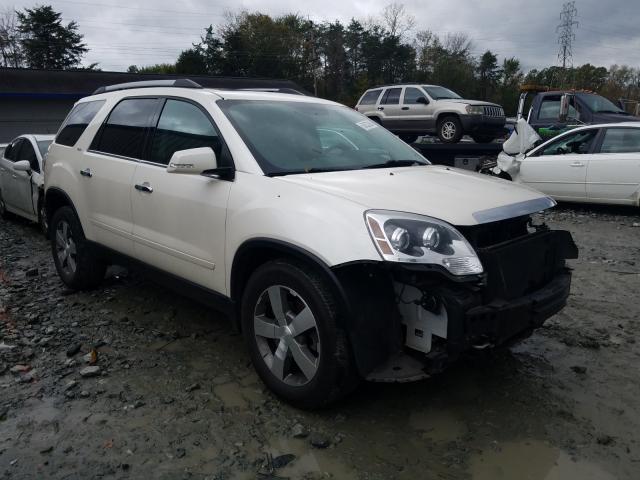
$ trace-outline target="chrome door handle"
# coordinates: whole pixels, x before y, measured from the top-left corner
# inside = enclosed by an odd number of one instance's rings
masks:
[[[14,175],[13,173],[12,178],[17,179],[18,177],[15,173]]]
[[[569,165],[572,167],[584,167],[585,165],[583,163],[579,162],[575,162]]]
[[[377,106],[377,110],[381,111],[384,110],[384,107],[379,106],[378,108]]]
[[[141,184],[136,184],[135,187],[136,190],[148,193],[152,193],[153,192],[153,188],[152,187],[148,182],[145,182]]]
[[[85,177],[91,178],[92,177],[92,173],[90,169],[88,168],[85,169],[80,171],[80,174]]]

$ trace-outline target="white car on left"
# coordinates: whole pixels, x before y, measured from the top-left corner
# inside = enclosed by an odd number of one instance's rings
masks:
[[[49,146],[54,139],[54,135],[40,135],[26,134],[18,137],[8,144],[0,156],[0,215],[4,216],[9,212],[38,223],[45,234],[47,230],[47,223],[43,200],[44,172],[44,164],[45,156]]]

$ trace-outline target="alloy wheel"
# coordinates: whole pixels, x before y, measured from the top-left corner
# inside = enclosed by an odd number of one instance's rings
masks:
[[[75,242],[72,236],[71,228],[68,222],[63,220],[58,223],[55,234],[56,253],[58,258],[60,267],[66,275],[72,275],[75,273],[77,266],[77,251]]]
[[[450,140],[454,138],[456,133],[456,127],[455,123],[451,121],[446,121],[442,126],[441,133],[442,131],[442,137],[448,140]]]
[[[281,381],[288,385],[297,386],[305,385],[313,379],[317,372],[320,360],[320,341],[317,323],[314,315],[307,303],[300,294],[290,288],[280,285],[273,285],[265,290],[260,296],[254,310],[254,333],[257,346],[263,360],[273,375]]]

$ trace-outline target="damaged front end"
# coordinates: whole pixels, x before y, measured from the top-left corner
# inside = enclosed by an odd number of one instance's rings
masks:
[[[335,270],[351,305],[348,326],[356,362],[361,374],[371,381],[410,381],[425,377],[442,370],[449,363],[456,360],[464,351],[505,345],[527,336],[548,318],[563,308],[570,291],[571,272],[565,265],[565,259],[577,258],[577,249],[569,232],[551,230],[544,224],[534,225],[530,216],[526,214],[513,218],[496,220],[473,226],[461,226],[455,228],[477,255],[482,272],[457,275],[446,269],[432,264],[405,262],[381,262],[344,265]]]

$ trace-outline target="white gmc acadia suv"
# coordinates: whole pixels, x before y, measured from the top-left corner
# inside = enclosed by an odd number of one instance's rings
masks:
[[[530,214],[552,207],[555,201],[531,189],[502,180],[432,164],[387,130],[345,106],[312,97],[271,92],[208,90],[186,79],[106,86],[75,104],[50,148],[45,175],[46,202],[53,258],[62,281],[73,290],[98,287],[109,263],[132,263],[154,271],[154,278],[228,313],[245,337],[257,373],[275,393],[295,405],[309,409],[325,405],[353,389],[361,378],[374,381],[405,381],[428,377],[468,349],[502,345],[527,335],[565,305],[572,278],[564,260],[578,255],[569,232],[553,231],[532,221]]]

